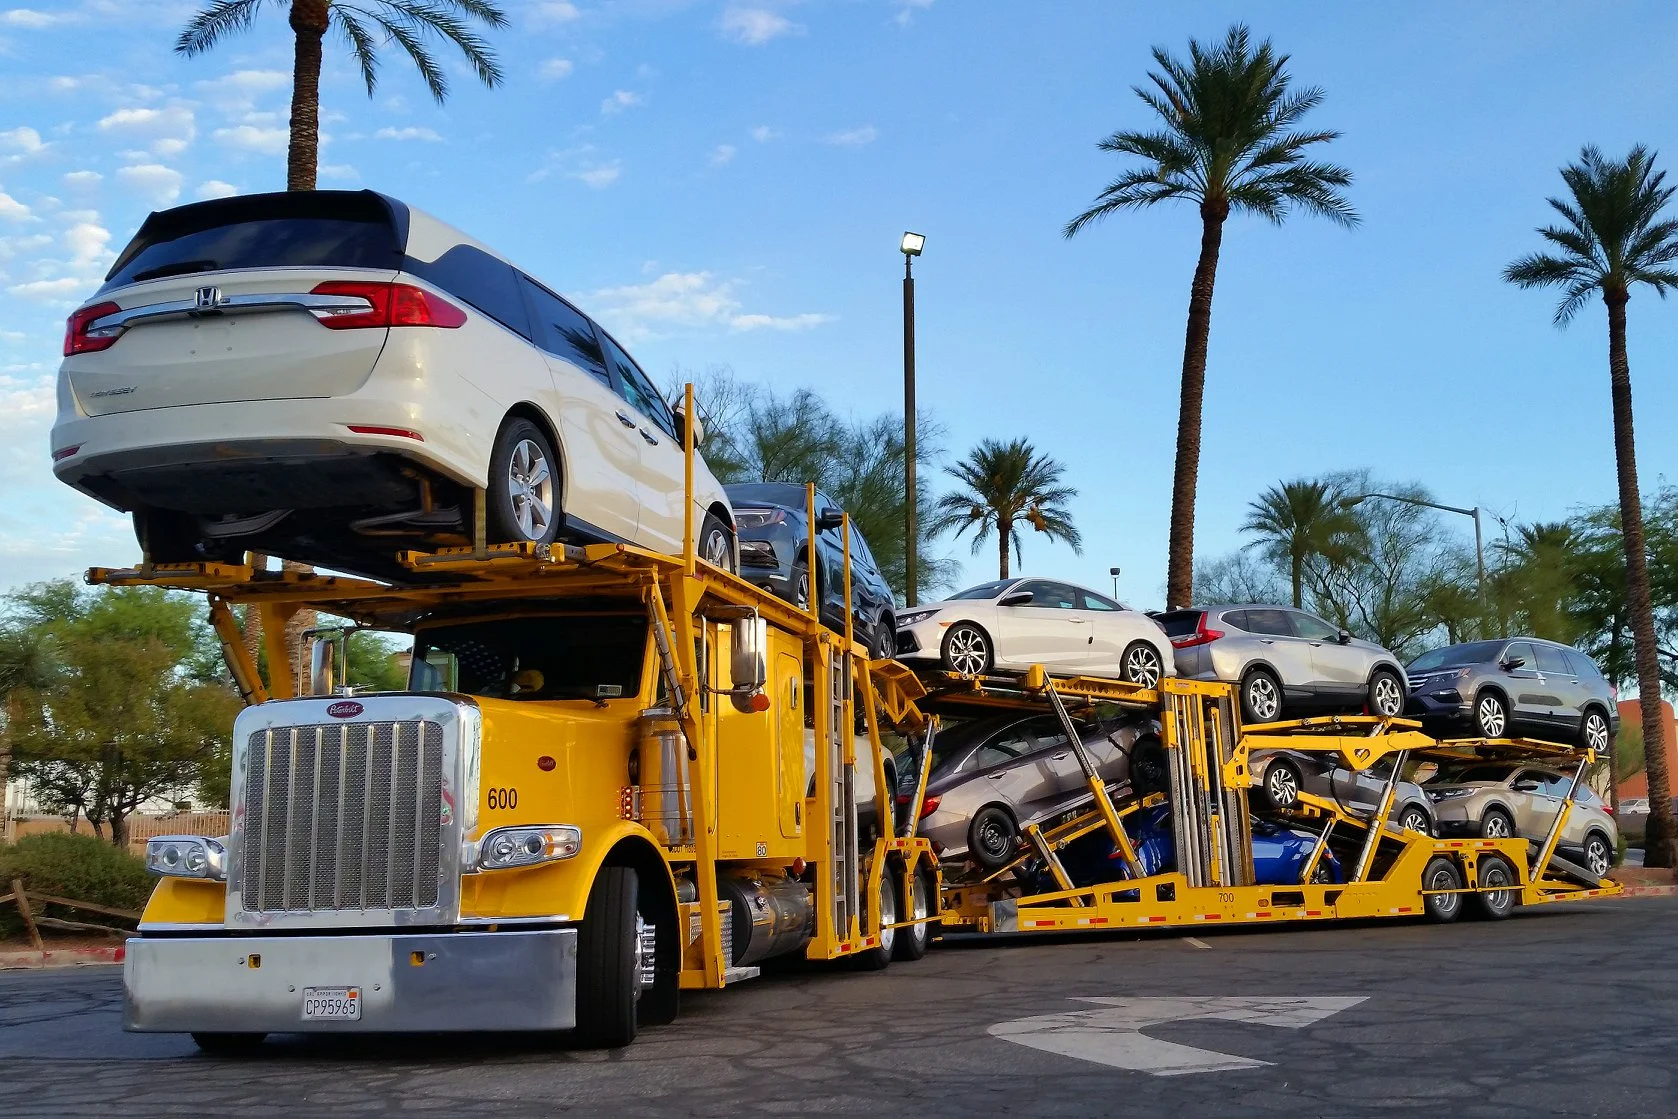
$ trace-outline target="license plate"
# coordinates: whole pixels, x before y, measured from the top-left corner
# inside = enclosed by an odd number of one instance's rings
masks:
[[[358,1021],[361,1017],[361,989],[357,987],[320,987],[304,989],[302,1019],[306,1021]]]

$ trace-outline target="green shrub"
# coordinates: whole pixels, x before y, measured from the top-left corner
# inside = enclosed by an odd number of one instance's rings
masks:
[[[138,912],[143,908],[156,880],[146,870],[142,860],[95,837],[62,833],[27,836],[14,845],[0,845],[0,894],[11,893],[11,880],[21,878],[27,890]],[[45,908],[45,915],[100,924],[122,923],[117,919],[52,905]],[[23,926],[15,904],[0,905],[0,937],[23,936]],[[31,906],[39,915],[44,909],[38,903]]]

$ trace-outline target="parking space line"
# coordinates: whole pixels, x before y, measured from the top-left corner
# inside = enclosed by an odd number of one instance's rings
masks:
[[[1192,937],[1183,937],[1184,941],[1192,947],[1198,949],[1209,950],[1209,945],[1198,938]]]

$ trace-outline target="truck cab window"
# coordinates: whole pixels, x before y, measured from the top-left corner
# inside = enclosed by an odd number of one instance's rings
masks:
[[[639,695],[646,653],[647,619],[640,612],[630,614],[553,615],[442,624],[425,627],[416,636],[410,686],[415,690],[434,690],[445,676],[438,666],[452,664],[456,691],[487,698],[536,700],[633,698]]]

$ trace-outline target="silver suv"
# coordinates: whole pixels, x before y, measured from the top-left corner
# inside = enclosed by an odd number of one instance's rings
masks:
[[[1447,731],[1464,727],[1479,738],[1510,738],[1523,731],[1539,738],[1575,743],[1604,753],[1617,734],[1618,710],[1614,691],[1590,658],[1570,647],[1537,638],[1520,637],[1457,644],[1422,654],[1409,666],[1410,693],[1409,712],[1431,727]]]
[[[1555,770],[1509,762],[1473,762],[1443,769],[1423,786],[1432,802],[1440,835],[1475,835],[1491,838],[1521,836],[1532,841],[1544,840],[1573,783],[1573,777]],[[1599,879],[1612,867],[1618,842],[1617,824],[1598,796],[1582,785],[1575,796],[1575,806],[1556,845],[1563,855],[1578,857],[1585,868]]]
[[[1178,676],[1239,684],[1244,723],[1275,722],[1286,713],[1296,715],[1332,711],[1363,711],[1391,717],[1401,715],[1406,704],[1406,677],[1398,659],[1383,647],[1360,639],[1314,615],[1291,607],[1260,604],[1238,604],[1177,610],[1153,615],[1171,639]]]

